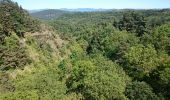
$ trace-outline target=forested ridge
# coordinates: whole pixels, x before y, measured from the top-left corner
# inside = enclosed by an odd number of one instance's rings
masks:
[[[53,15],[51,20],[38,19],[31,17],[29,13],[16,3],[10,0],[0,0],[0,100],[169,100],[170,98],[170,9],[136,10],[128,9],[108,11],[92,12],[60,12],[60,15]],[[46,18],[41,14],[39,18]],[[44,13],[48,15],[48,11]]]

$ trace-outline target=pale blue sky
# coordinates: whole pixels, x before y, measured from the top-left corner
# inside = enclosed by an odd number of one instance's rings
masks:
[[[12,0],[19,3],[18,4],[22,5],[23,8],[31,10],[34,9],[40,9],[49,8],[53,9],[64,8],[109,8],[114,8],[118,9],[127,8],[147,9],[154,8],[170,8],[170,0]]]

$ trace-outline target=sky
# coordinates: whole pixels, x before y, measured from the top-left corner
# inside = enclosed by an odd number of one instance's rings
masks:
[[[96,8],[113,9],[111,8],[118,9],[128,8],[137,9],[143,9],[160,8],[170,8],[170,0],[14,0],[12,1],[18,2],[19,6],[20,5],[24,8],[29,10],[38,9],[51,9],[68,8]]]

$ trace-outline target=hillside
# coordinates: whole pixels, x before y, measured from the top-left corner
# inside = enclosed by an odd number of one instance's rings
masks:
[[[25,10],[16,3],[10,0],[1,0],[0,3],[0,79],[0,100],[169,100],[170,96],[170,16],[170,9],[134,10],[130,9],[98,12],[68,12],[57,10],[50,10],[34,13],[36,18],[34,18]]]
[[[39,12],[30,13],[31,15],[32,16],[36,18],[38,18],[44,20],[51,20],[57,18],[66,13],[69,13],[66,11],[54,9],[46,9],[48,10],[37,11]]]
[[[76,12],[81,12],[79,13],[88,12],[99,12],[112,11],[112,9],[99,9],[85,8],[70,9],[64,8],[60,8],[62,9],[45,9],[33,10],[29,11],[29,12],[32,17],[44,20],[51,20],[61,17],[62,15],[74,13],[73,14]],[[116,9],[113,11],[118,11]]]
[[[77,8],[73,9],[65,8],[61,8],[61,10],[73,12],[96,12],[107,11],[111,11],[113,9],[101,9],[103,8],[98,9],[92,8]]]
[[[40,85],[44,85],[36,79],[39,79],[44,77],[40,75],[45,75],[43,80],[42,78],[42,82],[45,78],[45,76],[50,77],[46,72],[50,72],[52,75],[52,70],[54,75],[54,77],[56,77],[57,72],[53,66],[58,64],[61,60],[67,56],[67,54],[65,54],[61,56],[59,48],[63,48],[68,42],[65,41],[61,39],[60,38],[51,27],[40,22],[30,17],[29,14],[15,3],[9,0],[4,0],[0,2],[0,15],[2,19],[0,21],[0,52],[1,50],[0,57],[0,100],[39,100],[37,99],[48,97],[46,96],[43,97],[39,94],[41,90],[41,89],[37,87],[45,88]],[[29,89],[23,89],[27,87],[23,84],[30,86],[35,86],[36,90],[30,87]],[[56,80],[58,82],[56,85],[62,83]],[[57,79],[56,78],[50,78],[53,80]],[[46,86],[50,88],[52,86]],[[32,82],[30,83],[30,84],[27,82]],[[43,92],[42,95],[44,94]]]

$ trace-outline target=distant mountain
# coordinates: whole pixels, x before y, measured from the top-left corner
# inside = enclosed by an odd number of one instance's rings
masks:
[[[50,20],[55,19],[66,13],[73,12],[93,12],[106,11],[110,11],[113,9],[101,9],[87,8],[80,8],[74,9],[62,8],[60,9],[41,9],[33,10],[29,10],[30,15],[36,18],[44,20]]]
[[[67,13],[67,11],[56,9],[48,9],[44,10],[41,10],[37,11],[39,10],[34,10],[34,13],[32,10],[33,13],[30,12],[30,15],[36,18],[46,20],[51,20],[57,18],[66,13]]]
[[[49,10],[47,9],[37,9],[35,10],[28,10],[29,13],[34,13],[46,10]]]
[[[103,11],[111,11],[113,9],[106,9],[98,8],[100,9],[90,8],[81,8],[71,9],[65,8],[61,8],[61,10],[75,12],[90,12]]]

